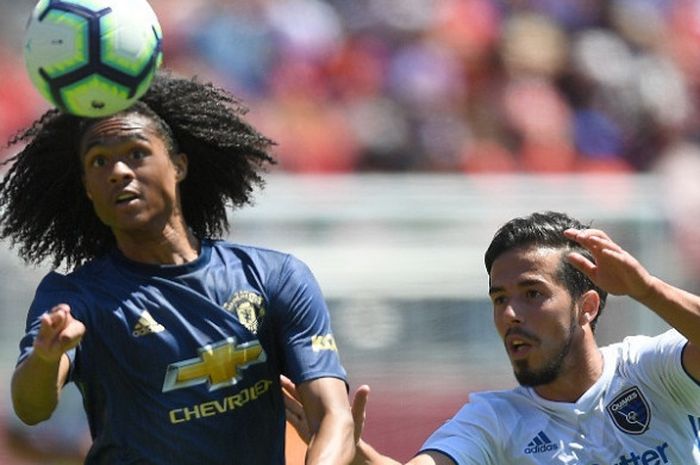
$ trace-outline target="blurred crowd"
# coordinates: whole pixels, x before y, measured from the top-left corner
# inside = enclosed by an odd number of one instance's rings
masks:
[[[163,25],[165,66],[187,75],[196,75],[233,90],[251,110],[248,117],[279,144],[276,149],[280,170],[292,172],[525,172],[548,173],[592,172],[646,172],[655,169],[663,158],[681,147],[694,146],[700,127],[696,105],[700,89],[700,1],[694,0],[150,0]],[[44,104],[27,82],[21,56],[22,28],[35,1],[0,0],[0,75],[6,85],[0,86],[0,137],[5,140],[40,114]]]
[[[669,208],[684,255],[700,269],[700,214],[700,185],[691,174],[700,172],[700,0],[150,0],[163,26],[165,66],[185,75],[194,75],[232,90],[250,109],[250,120],[279,144],[275,149],[281,171],[299,173],[401,172],[459,173],[662,173],[669,193]],[[22,57],[23,28],[36,0],[0,0],[0,141],[6,141],[49,108],[29,83]],[[68,449],[82,453],[83,435],[73,434],[74,440],[63,442]],[[28,443],[44,444],[17,425],[17,437]],[[0,142],[0,159],[9,154]]]

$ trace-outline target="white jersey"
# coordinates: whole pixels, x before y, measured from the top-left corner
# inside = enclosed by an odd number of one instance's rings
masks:
[[[700,386],[684,370],[681,363],[681,355],[687,340],[673,329],[657,337],[635,336],[601,349],[604,359],[603,375],[576,403],[554,402],[539,397],[532,388],[519,387],[512,390],[471,394],[470,401],[455,416],[432,434],[421,448],[421,452],[437,451],[449,457],[458,465],[533,465],[554,464],[577,465],[685,465],[700,464]]]

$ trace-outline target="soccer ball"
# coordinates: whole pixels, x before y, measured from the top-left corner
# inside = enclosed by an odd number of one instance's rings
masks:
[[[106,117],[128,107],[148,90],[157,69],[162,61],[162,31],[155,13],[146,0],[40,0],[34,9],[27,25],[24,44],[24,56],[30,79],[41,95],[53,105],[68,113],[85,117]]]

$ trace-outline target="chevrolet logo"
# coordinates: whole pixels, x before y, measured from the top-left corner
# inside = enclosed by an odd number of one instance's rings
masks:
[[[266,361],[266,355],[258,340],[238,345],[232,336],[222,341],[215,344],[207,345],[199,349],[199,357],[189,359],[175,363],[169,365],[166,372],[162,392],[166,392],[187,387],[205,383],[209,383],[209,391],[236,384],[242,377],[240,371],[251,365]]]

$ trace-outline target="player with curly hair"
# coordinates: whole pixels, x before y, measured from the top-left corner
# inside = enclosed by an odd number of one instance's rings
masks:
[[[314,344],[317,340],[332,341],[329,313],[316,280],[306,265],[289,254],[220,240],[228,225],[227,210],[250,203],[254,189],[263,186],[262,172],[274,161],[269,152],[272,142],[244,121],[245,107],[229,93],[213,85],[160,72],[148,92],[134,106],[113,116],[90,120],[51,110],[9,143],[22,146],[0,184],[0,236],[18,247],[24,261],[37,264],[50,259],[55,269],[66,267],[66,274],[53,270],[42,279],[28,313],[26,334],[21,341],[19,360],[12,379],[12,400],[17,415],[29,425],[48,419],[58,404],[63,384],[75,381],[82,395],[93,441],[86,464],[284,464],[285,419],[279,377],[283,373],[299,384],[315,438],[307,453],[307,464],[347,464],[353,456],[352,420],[347,399],[346,375],[334,344]]]

